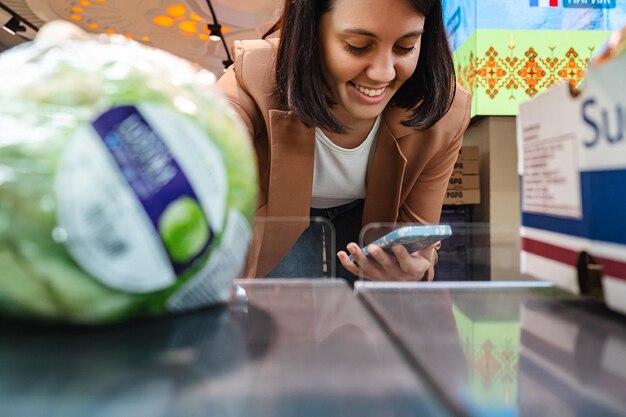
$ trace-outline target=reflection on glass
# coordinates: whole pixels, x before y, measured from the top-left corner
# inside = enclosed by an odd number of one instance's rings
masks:
[[[385,235],[406,227],[423,226],[417,223],[371,223],[363,227],[350,225],[356,229],[348,233],[344,230],[337,230],[333,222],[323,217],[273,217],[257,218],[255,227],[263,230],[263,252],[258,261],[259,269],[270,271],[266,278],[342,278],[351,283],[360,278],[378,281],[438,281],[482,281],[497,280],[501,281],[532,280],[532,278],[520,273],[520,243],[517,225],[500,226],[492,224],[472,222],[468,214],[463,218],[449,216],[445,219],[456,221],[441,224],[451,227],[451,236],[443,238],[440,242],[421,252],[435,266],[420,274],[404,274],[401,269],[391,270],[383,268],[380,276],[367,275],[363,265],[358,265],[357,276],[345,269],[337,257],[337,251],[346,250],[346,245],[354,240],[354,235],[358,235],[357,244],[362,248]],[[392,254],[392,262],[396,259]]]
[[[427,375],[442,398],[446,398],[454,414],[465,414],[464,409],[455,398],[466,389],[468,377],[468,370],[461,346],[461,342],[453,313],[453,307],[449,288],[437,288],[419,283],[387,283],[360,281],[355,284],[356,292],[381,320],[384,326],[398,336],[400,344],[410,353],[410,363],[419,375]]]
[[[270,348],[268,343],[251,340],[245,328],[249,319],[259,326],[271,327],[271,318],[267,313],[252,306],[235,310],[220,307],[182,315],[133,321],[120,325],[95,328],[74,326],[47,326],[24,322],[0,321],[0,331],[2,338],[0,353],[0,393],[1,415],[17,416],[144,416],[191,415],[201,409],[208,415],[223,415],[227,411],[236,415],[247,415],[249,404],[244,400],[234,404],[228,396],[216,395],[217,387],[212,390],[212,397],[195,397],[192,392],[200,386],[236,374],[240,387],[253,384],[252,378],[239,370],[251,361],[262,358]]]
[[[442,235],[438,243],[431,246],[437,253],[431,253],[427,250],[420,253],[434,264],[434,269],[426,274],[422,280],[447,281],[515,280],[520,278],[519,267],[519,239],[517,235],[517,230],[504,229],[485,223],[471,223],[469,217],[463,221],[456,217],[448,217],[448,220],[456,220],[441,225],[451,228],[451,236]],[[359,246],[365,247],[380,237],[403,228],[422,225],[415,223],[373,223],[365,226],[360,233]],[[407,280],[389,274],[386,280],[391,281]],[[361,272],[361,278],[368,278],[362,267]]]
[[[361,417],[402,416],[445,416],[450,415],[420,376],[413,373],[383,330],[356,298],[347,284],[338,280],[239,280],[250,302],[272,314],[275,331],[261,333],[273,339],[272,349],[268,356],[269,361],[260,364],[256,390],[267,395],[262,397],[265,414],[257,411],[254,415],[284,415],[304,417],[357,416]]]
[[[354,285],[358,294],[397,336],[401,345],[409,352],[418,372],[422,375],[427,375],[440,394],[459,414],[477,417],[504,416],[517,416],[525,401],[520,389],[519,374],[520,330],[520,307],[524,302],[535,299],[555,301],[573,296],[556,288],[550,283],[534,282],[487,283],[483,282],[387,283],[361,281]],[[537,408],[527,416],[544,416]]]
[[[500,314],[496,317],[490,317],[484,314],[484,309],[479,306],[468,305],[460,300],[453,305],[453,311],[463,351],[468,365],[469,375],[465,395],[472,399],[470,406],[476,415],[515,415],[517,400],[517,372],[519,345],[519,327],[517,308],[517,304],[511,303],[509,314]]]
[[[520,399],[520,416],[623,416],[626,412],[626,322],[623,316],[611,312],[600,302],[580,300],[558,302],[530,301],[524,304],[521,311],[521,342],[519,395]]]
[[[328,219],[321,217],[265,217],[255,219],[256,227],[264,230],[264,244],[272,253],[267,256],[273,258],[272,267],[266,278],[337,278],[336,241],[336,233],[334,225]],[[289,234],[284,231],[292,229],[303,230],[302,234]],[[299,236],[296,241],[286,241],[290,235]]]

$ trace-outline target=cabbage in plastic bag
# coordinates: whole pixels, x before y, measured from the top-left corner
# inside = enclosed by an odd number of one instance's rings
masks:
[[[21,316],[85,323],[111,322],[137,315],[154,315],[187,310],[227,300],[233,278],[241,271],[248,244],[257,186],[255,157],[246,132],[224,99],[213,90],[214,76],[166,52],[150,48],[120,36],[88,35],[68,23],[54,22],[43,27],[36,41],[0,54],[0,311]]]

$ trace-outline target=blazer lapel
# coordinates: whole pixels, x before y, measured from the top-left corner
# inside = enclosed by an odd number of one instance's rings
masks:
[[[314,128],[308,128],[291,112],[271,110],[269,116],[270,168],[267,207],[267,218],[256,220],[264,223],[263,241],[257,268],[257,276],[265,276],[276,265],[289,250],[309,224],[309,220],[314,166],[315,138]]]
[[[270,114],[270,173],[268,193],[268,216],[309,216],[313,178],[315,143],[314,129],[305,127],[299,119],[291,112],[272,110]]]
[[[399,147],[396,139],[390,131],[384,117],[377,138],[374,152],[368,172],[367,177],[365,201],[362,226],[375,222],[396,222],[400,203],[401,189],[407,162]]]

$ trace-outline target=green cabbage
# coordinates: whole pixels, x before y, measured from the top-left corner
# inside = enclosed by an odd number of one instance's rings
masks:
[[[214,76],[170,54],[118,36],[91,36],[55,22],[43,28],[36,41],[12,49],[0,55],[0,270],[0,312],[20,316],[83,323],[102,323],[116,321],[138,315],[157,315],[227,300],[231,282],[238,271],[229,271],[228,276],[212,282],[212,277],[204,277],[203,284],[188,288],[182,307],[168,308],[168,300],[183,288],[198,280],[199,272],[218,256],[241,266],[246,251],[228,252],[233,239],[223,242],[224,233],[236,212],[245,220],[239,227],[249,228],[256,199],[257,180],[254,152],[246,132],[224,98],[214,90]],[[154,290],[136,290],[108,284],[107,278],[87,272],[85,266],[70,249],[74,236],[62,227],[59,218],[59,192],[72,192],[64,190],[66,177],[59,176],[59,169],[79,134],[104,112],[123,106],[144,106],[154,106],[202,135],[217,148],[226,173],[226,194],[219,224],[206,223],[211,217],[196,202],[185,197],[171,203],[160,220],[156,236],[171,262],[192,262],[177,272],[174,283]],[[182,134],[171,139],[183,144],[188,138]],[[105,189],[98,189],[94,183],[94,193],[107,193]],[[204,186],[195,182],[195,191]],[[118,197],[114,195],[107,197],[114,202]],[[215,234],[210,236],[209,225]]]

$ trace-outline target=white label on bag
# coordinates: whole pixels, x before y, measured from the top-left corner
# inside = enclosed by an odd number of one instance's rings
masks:
[[[232,209],[229,213],[223,237],[219,247],[215,249],[206,265],[187,283],[171,296],[167,302],[167,309],[172,312],[179,312],[221,302],[226,302],[229,298],[233,279],[239,275],[244,265],[245,257],[241,255],[247,253],[248,247],[251,237],[251,230],[247,220],[239,211]]]
[[[80,266],[105,285],[123,291],[142,293],[156,291],[173,285],[177,277],[205,254],[215,236],[222,229],[227,189],[227,177],[220,152],[199,129],[184,117],[162,106],[142,105],[115,107],[104,113],[76,134],[62,156],[55,180],[55,189],[58,205],[58,229],[63,231],[66,247]],[[179,242],[167,237],[167,213],[181,201],[198,209],[194,213],[197,222],[206,228],[206,239],[196,242],[192,251],[173,252]]]

